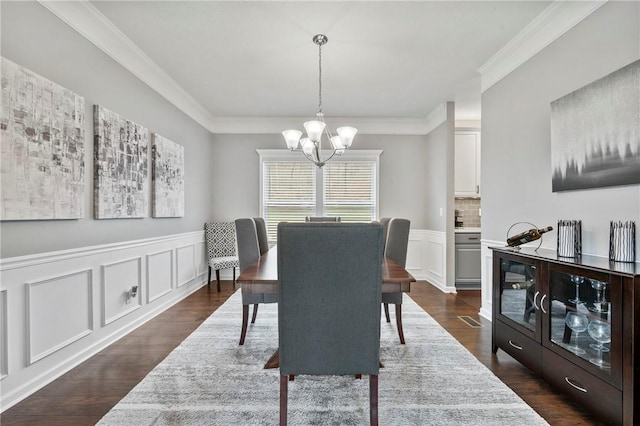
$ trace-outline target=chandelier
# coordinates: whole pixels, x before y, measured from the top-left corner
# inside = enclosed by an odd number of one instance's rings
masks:
[[[332,135],[330,131],[326,128],[322,106],[322,55],[321,51],[322,47],[328,40],[326,36],[322,34],[318,34],[313,37],[313,42],[318,46],[319,58],[319,100],[318,111],[316,115],[316,120],[308,121],[304,123],[304,127],[307,133],[307,137],[301,138],[302,132],[294,129],[286,130],[282,132],[288,148],[291,151],[301,149],[305,157],[312,162],[319,168],[323,167],[333,156],[343,154],[345,150],[350,148],[353,140],[357,132],[357,128],[346,126],[337,128],[337,135]],[[326,158],[322,159],[322,139],[323,133],[329,141],[333,152]]]

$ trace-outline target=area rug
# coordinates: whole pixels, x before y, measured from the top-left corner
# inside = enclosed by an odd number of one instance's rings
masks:
[[[277,425],[279,418],[279,369],[263,369],[265,363],[277,349],[277,304],[261,305],[256,322],[248,330],[244,347],[238,345],[241,321],[241,294],[236,292],[153,370],[100,421],[98,425]],[[542,425],[547,423],[412,300],[405,295],[403,318],[406,345],[400,345],[394,322],[381,321],[381,362],[384,366],[379,373],[379,419],[381,425]],[[297,376],[289,385],[289,416],[289,425],[369,425],[368,394],[369,379],[365,376],[359,380],[352,376],[336,377]]]

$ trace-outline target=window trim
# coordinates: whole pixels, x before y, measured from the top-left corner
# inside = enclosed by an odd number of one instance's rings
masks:
[[[263,169],[265,161],[298,162],[309,162],[300,151],[290,151],[286,149],[255,149],[259,156],[259,192],[260,216],[264,216],[264,194]],[[376,180],[375,184],[376,210],[376,214],[379,214],[379,180],[379,159],[384,150],[348,150],[341,156],[335,155],[329,162],[375,162],[375,172]],[[316,168],[316,215],[322,215],[317,208],[322,208],[324,203],[323,197],[324,197],[322,176],[320,168]],[[324,150],[320,153],[325,158],[332,154],[330,150]]]

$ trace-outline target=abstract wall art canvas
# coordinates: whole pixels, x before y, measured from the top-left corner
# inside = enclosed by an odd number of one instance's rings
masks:
[[[640,59],[586,86],[556,100],[551,103],[551,138],[552,188],[553,192],[591,188],[640,184]]]
[[[152,157],[153,161],[152,170],[152,217],[184,217],[184,147],[156,133],[152,133]]]
[[[94,215],[96,219],[119,218],[139,218],[148,216],[148,130],[144,127],[117,114],[99,105],[94,105],[94,157],[95,161],[94,184]]]
[[[0,153],[1,195],[0,220],[30,220],[75,219],[84,217],[85,157],[84,125],[85,115],[85,103],[83,97],[3,57],[1,61],[1,80],[2,96],[0,116]]]

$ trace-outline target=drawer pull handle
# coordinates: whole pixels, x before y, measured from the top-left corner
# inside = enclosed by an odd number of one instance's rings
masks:
[[[520,346],[516,344],[510,340],[507,342],[513,347],[519,350],[520,350],[524,349]]]
[[[567,383],[576,389],[582,392],[587,393],[587,390],[584,388],[575,384],[567,377],[565,377],[565,379],[566,383]]]

